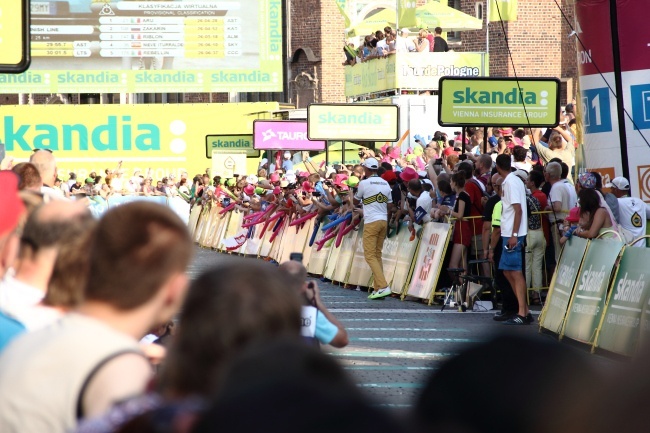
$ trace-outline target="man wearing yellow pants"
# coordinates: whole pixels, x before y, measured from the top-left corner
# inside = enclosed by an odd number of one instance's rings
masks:
[[[354,197],[355,204],[362,203],[364,215],[363,239],[364,257],[371,269],[374,277],[374,290],[367,298],[372,299],[381,299],[391,294],[391,290],[384,276],[382,261],[382,253],[383,245],[387,232],[387,225],[389,206],[392,207],[391,189],[388,183],[376,174],[380,163],[374,158],[368,158],[362,163],[366,178],[360,182]]]

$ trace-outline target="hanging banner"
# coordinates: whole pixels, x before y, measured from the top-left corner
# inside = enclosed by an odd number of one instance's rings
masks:
[[[417,3],[415,0],[398,0],[397,17],[397,25],[401,28],[417,27],[416,11]]]
[[[540,327],[547,329],[555,333],[560,334],[565,317],[577,278],[578,272],[582,264],[588,244],[588,240],[574,236],[565,244],[562,251],[559,263],[553,276],[545,305],[542,313],[540,317]]]
[[[355,253],[352,262],[349,276],[346,282],[349,284],[364,287],[368,287],[372,276],[372,271],[365,260],[363,244],[363,222],[358,229],[358,240],[356,244]],[[386,239],[384,245],[390,240]],[[390,283],[390,280],[386,280]]]
[[[608,351],[627,356],[633,356],[636,352],[641,330],[641,319],[644,308],[648,309],[647,302],[650,298],[650,274],[646,267],[650,261],[650,248],[632,248],[628,247],[624,251],[614,280],[612,284],[606,309],[604,313],[594,346]]]
[[[304,150],[308,151],[325,150],[326,142],[322,141],[310,140],[307,135],[307,122],[300,120],[253,120],[253,145],[255,149],[262,150],[273,150],[277,149],[288,150]]]
[[[428,299],[436,285],[439,276],[440,266],[447,243],[450,231],[450,224],[431,222],[423,226],[419,248],[411,280],[406,295],[422,299]]]
[[[397,141],[399,137],[399,109],[398,105],[378,104],[310,104],[307,109],[307,133],[310,140],[337,140],[390,141]]]
[[[624,244],[618,241],[595,239],[591,241],[583,263],[569,307],[563,331],[564,335],[575,340],[590,344],[594,342],[597,328],[603,313],[610,281],[618,255]]]
[[[439,96],[438,123],[443,126],[461,126],[481,124],[504,124],[515,126],[553,127],[559,123],[560,95],[560,81],[556,78],[470,78],[444,77],[440,79]]]
[[[345,97],[354,96],[400,88],[417,90],[419,89],[438,90],[440,78],[444,76],[471,77],[481,77],[489,75],[489,62],[487,53],[453,52],[428,53],[397,53],[385,58],[379,58],[345,67]]]
[[[517,11],[518,7],[517,0],[489,0],[489,22],[500,21],[501,20],[505,22],[510,21],[517,21]]]

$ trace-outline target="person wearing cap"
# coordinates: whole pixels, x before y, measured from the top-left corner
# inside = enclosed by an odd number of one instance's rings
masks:
[[[396,37],[395,46],[395,51],[399,53],[402,52],[415,52],[416,48],[413,40],[409,38],[409,31],[406,27],[400,30],[400,35]]]
[[[2,203],[2,210],[0,213],[0,280],[3,280],[7,271],[15,261],[19,247],[19,235],[16,231],[20,220],[25,212],[25,207],[18,194],[18,189],[19,177],[14,173],[8,170],[0,171],[0,203]],[[13,318],[5,314],[0,309],[0,352],[7,343],[25,330],[25,326]]]
[[[379,163],[376,158],[367,158],[363,163],[365,174],[365,179],[359,182],[354,199],[354,204],[363,203],[364,220],[363,239],[364,257],[372,271],[374,279],[374,291],[369,295],[369,299],[381,299],[392,294],[383,272],[382,253],[383,245],[387,232],[388,216],[393,207],[391,189],[388,183],[377,174]]]
[[[287,173],[291,170],[293,170],[293,166],[294,164],[291,159],[291,152],[287,151],[285,151],[283,155],[284,159],[282,163],[282,169]]]
[[[619,218],[618,222],[623,229],[627,231],[632,239],[628,239],[628,241],[634,240],[646,234],[647,219],[650,219],[650,207],[638,198],[630,197],[630,186],[628,180],[623,177],[617,177],[605,186],[610,188],[612,194],[617,198],[619,206],[618,205]],[[646,240],[641,240],[632,245],[635,247],[646,247]]]

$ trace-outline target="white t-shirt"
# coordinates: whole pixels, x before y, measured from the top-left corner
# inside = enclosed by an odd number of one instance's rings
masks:
[[[33,331],[44,327],[54,322],[62,316],[61,311],[51,307],[40,305],[45,293],[37,288],[20,281],[12,277],[8,276],[0,284],[0,311],[23,324],[28,330]]]
[[[416,204],[416,209],[421,206],[426,213],[421,222],[424,223],[431,221],[430,212],[432,209],[432,199],[428,191],[423,190],[421,194],[417,199]]]
[[[516,230],[518,237],[526,236],[528,226],[526,200],[526,189],[523,181],[515,175],[509,174],[504,181],[502,185],[503,194],[502,199],[501,236],[510,238],[515,230],[514,226],[515,212],[512,204],[518,204],[521,206],[521,218],[519,228]]]
[[[385,39],[381,39],[383,40],[378,41],[376,45],[376,46],[378,49],[380,48],[385,52],[389,51],[388,45]]]
[[[396,52],[411,52],[415,51],[415,45],[412,39],[399,36],[397,36],[395,44],[395,48]]]
[[[363,203],[364,219],[364,223],[368,224],[377,221],[387,221],[387,204],[392,202],[391,189],[389,184],[385,180],[378,176],[374,176],[363,180],[359,184],[355,198]]]
[[[619,224],[634,235],[634,239],[638,238],[645,235],[648,213],[648,208],[644,202],[638,198],[628,197],[618,198],[619,208]],[[645,247],[645,240],[641,240],[633,245],[636,247]]]
[[[552,185],[549,195],[549,204],[551,207],[554,202],[561,202],[561,211],[552,212],[549,214],[549,219],[551,223],[564,220],[568,214],[568,212],[561,212],[564,211],[568,211],[577,205],[577,195],[573,186],[567,180],[561,180]]]

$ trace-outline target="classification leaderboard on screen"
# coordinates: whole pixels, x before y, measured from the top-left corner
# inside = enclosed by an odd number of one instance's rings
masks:
[[[76,16],[69,22],[60,19],[62,10],[68,4],[63,2],[32,2],[32,13],[37,17],[58,16],[55,20],[42,19],[32,26],[32,57],[89,57],[94,54],[103,57],[138,58],[157,57],[220,58],[242,56],[241,17],[226,15],[240,10],[240,2],[196,2],[122,1],[115,3],[94,4],[92,16]]]

